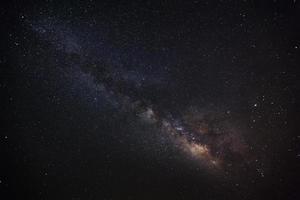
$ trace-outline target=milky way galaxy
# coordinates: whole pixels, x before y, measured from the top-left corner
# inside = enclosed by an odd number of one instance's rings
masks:
[[[12,199],[238,199],[260,200],[273,199],[299,199],[298,187],[299,136],[296,131],[297,107],[297,71],[300,61],[298,56],[300,47],[299,38],[299,1],[217,1],[144,1],[117,2],[113,1],[57,1],[53,0],[28,3],[11,1],[5,6],[0,6],[3,25],[7,30],[2,32],[1,78],[0,87],[4,91],[2,109],[4,123],[10,128],[3,128],[1,135],[7,165],[0,176],[0,185]]]
[[[210,168],[221,168],[233,162],[242,162],[247,155],[248,147],[239,130],[235,130],[233,126],[229,121],[230,115],[228,112],[200,110],[201,109],[189,105],[173,115],[172,110],[166,109],[162,106],[156,104],[153,99],[147,99],[146,92],[152,92],[153,87],[146,85],[151,83],[155,86],[161,84],[162,80],[166,79],[163,75],[156,72],[156,76],[125,69],[121,61],[116,62],[106,61],[100,56],[96,58],[87,56],[93,54],[80,43],[81,38],[77,36],[74,31],[57,19],[41,20],[37,22],[28,22],[30,28],[34,31],[44,40],[50,43],[57,52],[66,58],[66,63],[73,73],[69,70],[65,71],[66,75],[72,77],[74,73],[81,74],[79,78],[87,80],[81,84],[89,84],[90,81],[92,93],[99,90],[107,95],[109,101],[117,103],[119,108],[126,111],[133,112],[147,123],[156,124],[162,133],[167,134],[176,147],[186,153],[190,158],[195,160]]]

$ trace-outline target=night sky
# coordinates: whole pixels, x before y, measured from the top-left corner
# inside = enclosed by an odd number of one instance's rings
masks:
[[[95,1],[22,1],[12,0],[0,5],[1,32],[0,43],[1,51],[0,60],[1,116],[0,199],[70,199],[74,200],[99,199],[129,199],[133,200],[178,199],[218,200],[225,199],[239,200],[300,199],[300,141],[297,98],[299,92],[300,38],[300,3],[296,0],[216,0],[174,1],[170,0],[154,1]]]

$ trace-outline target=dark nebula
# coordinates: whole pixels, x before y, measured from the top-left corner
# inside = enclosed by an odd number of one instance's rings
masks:
[[[0,134],[3,150],[0,186],[6,199],[250,199],[298,199],[300,146],[300,137],[296,130],[298,116],[297,101],[300,40],[299,1],[224,1],[125,1],[85,1],[39,1],[22,2],[12,1],[2,4],[0,9],[3,30],[1,34],[1,78],[3,128]]]

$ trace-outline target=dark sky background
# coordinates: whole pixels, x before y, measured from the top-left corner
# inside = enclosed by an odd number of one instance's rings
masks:
[[[189,199],[265,199],[299,199],[300,135],[297,131],[299,108],[297,101],[299,90],[298,70],[300,63],[300,5],[298,0],[283,0],[261,1],[256,0],[162,1],[23,1],[11,0],[0,5],[1,33],[0,81],[1,94],[1,158],[0,185],[1,195],[5,199]]]

